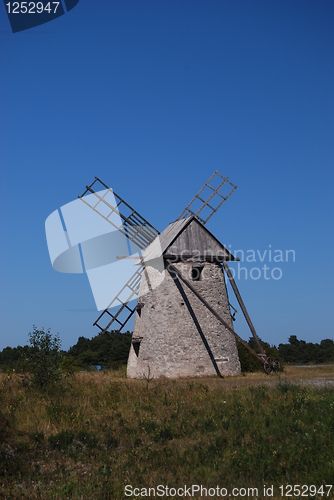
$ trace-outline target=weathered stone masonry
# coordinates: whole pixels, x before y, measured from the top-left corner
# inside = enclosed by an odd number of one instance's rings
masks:
[[[235,375],[241,372],[235,338],[210,312],[189,289],[180,281],[176,284],[166,269],[161,273],[155,268],[146,266],[152,285],[160,281],[159,286],[148,289],[146,281],[142,280],[134,327],[133,342],[130,352],[127,371],[129,377],[135,378],[163,376],[173,378],[185,376],[226,375]],[[233,327],[229,306],[228,296],[223,271],[219,263],[211,262],[196,262],[200,279],[194,269],[194,261],[172,263],[182,274],[223,318],[229,326]]]

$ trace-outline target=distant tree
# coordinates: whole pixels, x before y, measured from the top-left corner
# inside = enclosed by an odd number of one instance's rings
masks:
[[[320,342],[320,344],[316,343],[308,343],[303,340],[299,340],[295,335],[289,337],[289,344],[279,344],[279,352],[282,358],[287,362],[293,364],[320,363],[329,363],[334,361],[334,342],[330,339],[325,339]]]
[[[27,371],[28,368],[26,360],[29,356],[30,351],[31,347],[27,346],[27,345],[23,347],[19,345],[18,347],[8,347],[4,348],[0,354],[0,369],[4,370]]]
[[[68,354],[73,357],[79,367],[84,368],[94,365],[100,365],[106,367],[116,368],[127,363],[128,356],[131,344],[132,333],[128,332],[121,334],[115,332],[111,332],[111,335],[105,334],[96,336],[90,339],[80,336],[77,343],[69,349]]]
[[[51,385],[60,380],[61,374],[60,364],[62,359],[60,334],[52,335],[50,329],[44,330],[43,327],[40,331],[33,325],[33,331],[29,333],[29,341],[31,348],[28,359],[27,360],[29,364],[31,373],[33,374],[33,380],[35,385],[40,388],[44,388]]]
[[[295,335],[291,335],[288,340],[289,340],[289,344],[292,345],[296,346],[298,347],[300,342],[297,338],[297,336]]]

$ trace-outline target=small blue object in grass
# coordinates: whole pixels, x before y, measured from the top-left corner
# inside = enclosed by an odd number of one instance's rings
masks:
[[[91,365],[90,368],[92,370],[96,370],[101,371],[102,369],[101,365]]]

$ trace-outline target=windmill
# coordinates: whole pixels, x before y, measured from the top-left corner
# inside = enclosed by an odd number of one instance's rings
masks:
[[[176,220],[161,233],[113,191],[114,203],[106,199],[111,189],[97,177],[78,198],[92,210],[119,231],[135,249],[135,255],[117,255],[118,260],[132,258],[135,271],[107,305],[94,323],[102,334],[122,331],[131,317],[135,314],[134,330],[128,363],[128,376],[135,378],[164,376],[171,377],[205,375],[232,375],[241,372],[236,345],[236,338],[262,363],[266,374],[279,368],[278,361],[266,355],[250,318],[228,265],[228,261],[238,260],[222,245],[206,227],[208,221],[230,197],[237,187],[216,171],[204,185]],[[236,310],[229,302],[224,271],[254,338],[259,351],[255,352],[234,330],[233,323]],[[120,217],[115,223],[115,214]],[[138,295],[137,304],[133,304]]]

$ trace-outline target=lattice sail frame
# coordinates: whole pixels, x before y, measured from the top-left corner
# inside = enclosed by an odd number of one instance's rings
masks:
[[[118,324],[118,331],[120,332],[124,327],[136,310],[136,306],[131,307],[127,304],[135,299],[138,294],[143,268],[141,265],[110,303],[107,309],[104,310],[93,324],[93,326],[97,326],[102,334],[109,331],[110,326],[115,322]],[[108,323],[103,327],[100,323],[102,319],[107,318]],[[116,313],[112,314],[109,309],[120,306]],[[121,318],[121,314],[125,310],[127,314],[124,320]],[[127,294],[124,301],[122,295]]]
[[[134,243],[142,250],[148,246],[156,237],[160,233],[143,217],[118,195],[96,176],[93,183],[87,186],[83,194],[77,197],[132,242]],[[93,325],[100,329],[100,334],[108,332],[110,327],[114,322],[117,323],[119,332],[122,330],[135,311],[136,307],[129,307],[127,304],[137,297],[143,269],[143,264],[139,264],[139,266],[131,277],[96,320]],[[93,194],[96,198],[96,203],[92,205],[85,200],[86,194]],[[111,191],[116,201],[116,207],[112,206],[106,198]],[[115,214],[121,218],[122,224],[116,224],[113,218]],[[98,189],[106,190],[102,196],[95,190],[99,184],[103,187]],[[119,306],[116,313],[112,314],[109,309]],[[107,317],[107,323],[102,327],[102,322]],[[124,310],[127,316],[122,320],[122,314]],[[102,210],[106,211],[107,215],[104,214]],[[126,209],[127,215],[123,213]]]
[[[217,170],[209,179],[188,205],[179,216],[176,220],[179,220],[183,218],[187,218],[194,215],[201,224],[205,225],[208,221],[218,210],[226,201],[231,195],[235,190],[237,186],[231,183],[228,177],[223,177]],[[224,185],[228,185],[232,188],[230,192],[224,197],[220,192]],[[205,189],[205,188],[209,188],[212,192],[205,200],[200,196]],[[208,217],[204,219],[199,215],[205,208],[208,208],[211,212]],[[202,204],[197,211],[192,210],[191,208],[197,201],[198,199]],[[215,188],[209,183],[213,181],[219,179],[219,184],[217,188]],[[221,200],[215,208],[212,202],[217,199]]]
[[[119,196],[97,177],[95,179],[91,185],[86,187],[86,189],[82,195],[77,197],[119,231],[142,250],[152,242],[160,232],[151,225],[151,224]],[[95,205],[91,205],[84,198],[87,193],[94,195],[97,200]],[[92,187],[98,182],[106,191],[102,197]],[[108,192],[112,192],[116,201],[116,207],[113,207],[106,199]],[[115,214],[119,215],[122,221],[122,225],[118,225],[113,222],[112,217]],[[104,209],[110,212],[105,216],[99,207],[101,204]],[[125,215],[121,210],[126,210],[130,215]]]

